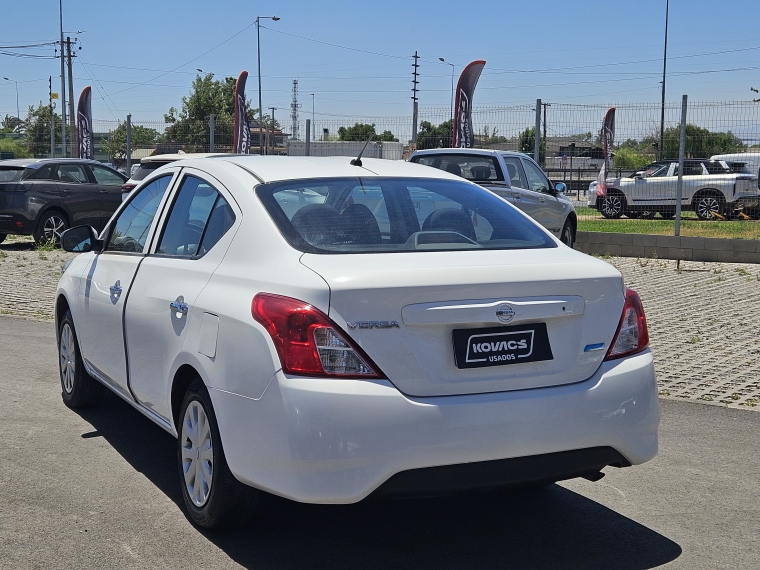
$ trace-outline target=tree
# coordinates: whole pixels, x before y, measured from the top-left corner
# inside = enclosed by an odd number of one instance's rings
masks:
[[[220,149],[231,150],[233,137],[234,115],[234,92],[236,77],[226,77],[221,81],[213,79],[213,73],[208,73],[204,76],[197,75],[193,82],[190,94],[182,99],[182,105],[179,111],[173,106],[164,117],[165,121],[170,124],[162,138],[162,142],[173,143],[188,150],[205,150],[209,137],[209,115],[215,115],[215,144]],[[247,116],[252,127],[258,125],[258,109],[252,109],[247,99]],[[262,118],[263,129],[279,128],[279,123],[265,113]]]
[[[483,127],[483,135],[476,138],[480,139],[480,144],[485,145],[490,145],[503,143],[507,143],[507,138],[498,134],[498,127],[491,129],[487,125]]]
[[[51,138],[50,134],[51,128],[51,110],[49,106],[40,104],[36,109],[30,105],[25,122],[26,127],[24,135],[24,143],[30,153],[37,157],[45,157],[49,155]],[[58,114],[54,113],[55,129],[55,144],[61,144],[61,134],[60,130],[61,118]]]
[[[427,121],[421,121],[417,135],[416,148],[420,150],[435,148],[447,148],[451,146],[452,134],[452,121],[448,120],[436,126]]]
[[[17,117],[5,114],[7,115],[0,122],[0,133],[11,133],[15,132],[19,133],[23,132],[24,128],[24,121]]]
[[[641,154],[630,147],[626,147],[622,146],[614,152],[613,165],[616,168],[638,170],[655,160],[653,155]]]
[[[535,150],[535,128],[529,127],[519,134],[519,138],[518,147],[520,151],[533,157]],[[546,149],[546,139],[540,139],[539,146],[539,161],[542,165],[545,161]]]
[[[746,147],[742,140],[730,131],[724,132],[712,132],[707,129],[691,124],[686,124],[686,131],[685,158],[707,158],[716,154],[725,154],[745,151]],[[675,126],[664,130],[664,158],[675,158],[679,156],[680,136],[680,126]]]
[[[11,153],[13,158],[27,158],[32,156],[32,154],[24,144],[22,141],[14,138],[8,138],[0,137],[0,153]]]
[[[126,121],[119,124],[115,130],[110,133],[105,143],[104,148],[109,155],[113,160],[115,164],[120,165],[124,163],[127,157],[126,140]],[[159,140],[159,133],[154,129],[136,125],[131,125],[131,149],[144,148],[152,148],[155,143]]]
[[[366,141],[373,134],[373,141],[399,142],[390,130],[386,130],[380,134],[376,133],[374,124],[355,123],[353,127],[341,127],[338,129],[339,141]]]

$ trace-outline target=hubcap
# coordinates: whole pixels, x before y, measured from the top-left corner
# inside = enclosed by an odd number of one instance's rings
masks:
[[[718,213],[720,207],[720,203],[716,198],[712,197],[706,197],[700,199],[698,203],[697,212],[700,218],[707,219],[715,217],[714,214]]]
[[[610,216],[616,216],[621,212],[622,208],[622,204],[620,199],[616,196],[608,196],[604,198],[602,205],[603,213],[604,213]]]
[[[52,214],[45,222],[43,228],[43,234],[46,240],[54,239],[54,240],[59,243],[61,235],[65,229],[65,222],[58,216]]]
[[[61,380],[64,391],[69,394],[73,391],[74,384],[76,361],[76,356],[73,331],[68,323],[65,323],[61,331],[59,353]]]
[[[181,434],[182,466],[187,493],[195,506],[202,507],[207,501],[211,490],[213,471],[213,453],[211,433],[208,418],[201,403],[195,400],[187,407],[183,420]]]

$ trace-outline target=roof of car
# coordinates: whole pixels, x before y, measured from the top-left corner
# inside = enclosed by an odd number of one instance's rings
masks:
[[[95,164],[97,165],[106,166],[104,164],[96,160],[72,158],[24,158],[22,159],[9,159],[0,161],[0,166],[7,166],[27,168],[38,168],[44,164],[51,163],[62,163],[69,162]]]
[[[163,162],[172,162],[192,158],[203,158],[217,156],[225,156],[227,153],[175,153],[171,154],[166,154],[152,155],[141,159],[140,163]]]
[[[187,166],[201,166],[209,160],[226,162],[234,164],[253,175],[262,183],[297,179],[348,177],[391,177],[440,178],[462,181],[462,178],[449,173],[425,166],[398,160],[363,158],[361,167],[350,164],[352,156],[320,157],[266,156],[253,155],[222,155],[199,160],[191,159],[186,160]]]
[[[438,148],[434,149],[418,150],[413,153],[413,156],[431,154],[464,154],[491,155],[499,153],[504,153],[519,154],[521,153],[514,153],[511,151],[506,151],[486,149],[470,148]]]

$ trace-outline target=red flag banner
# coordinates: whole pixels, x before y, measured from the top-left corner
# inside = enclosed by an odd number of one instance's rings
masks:
[[[78,158],[83,159],[94,159],[92,124],[91,93],[91,87],[87,86],[82,91],[78,100],[77,113],[78,154]]]
[[[484,60],[476,60],[467,65],[462,72],[457,85],[453,131],[452,134],[452,147],[457,148],[472,148],[474,145],[474,133],[472,121],[472,101],[473,95],[477,82],[486,63]]]
[[[610,169],[610,161],[612,152],[612,148],[614,144],[615,122],[615,108],[613,107],[606,112],[603,122],[601,134],[603,149],[603,163],[597,179],[596,196],[606,196],[607,192],[607,179]]]
[[[250,129],[246,108],[245,93],[245,85],[248,74],[247,71],[242,71],[237,79],[234,92],[234,124],[233,147],[233,153],[248,154],[251,140]]]

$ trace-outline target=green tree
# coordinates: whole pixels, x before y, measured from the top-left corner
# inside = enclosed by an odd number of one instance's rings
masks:
[[[529,127],[519,134],[519,138],[518,147],[520,151],[531,156],[534,156],[535,146],[535,128]],[[544,165],[546,152],[546,139],[540,139],[539,146],[539,162]]]
[[[13,158],[27,158],[32,156],[32,154],[20,139],[12,138],[8,138],[0,134],[0,153],[11,153]]]
[[[654,161],[654,154],[640,154],[637,150],[630,147],[626,147],[622,146],[614,152],[613,161],[613,166],[616,168],[637,170]]]
[[[498,127],[491,129],[487,125],[483,127],[483,132],[482,136],[478,136],[480,144],[485,145],[490,145],[503,143],[507,143],[507,138],[498,134]]]
[[[390,130],[386,130],[378,134],[375,129],[375,124],[356,123],[351,127],[341,127],[338,129],[339,141],[366,141],[373,134],[373,141],[399,142]]]
[[[730,131],[724,132],[712,132],[707,129],[691,124],[686,124],[686,131],[685,158],[707,158],[715,154],[726,154],[744,151],[746,147],[742,140]],[[675,158],[679,157],[680,133],[680,126],[675,126],[664,130],[664,158]]]
[[[116,129],[110,133],[104,145],[104,149],[113,160],[114,164],[121,165],[126,161],[127,152],[126,145],[126,122],[121,122]],[[152,148],[159,139],[159,133],[154,129],[136,125],[132,125],[131,130],[131,149],[146,148]]]
[[[49,156],[51,137],[50,133],[51,129],[51,110],[49,106],[40,104],[37,108],[30,106],[25,121],[24,143],[29,152],[36,157],[45,157]],[[55,144],[61,144],[61,134],[60,130],[61,118],[58,114],[54,113],[53,115],[55,123]]]
[[[447,148],[451,146],[452,134],[452,121],[448,120],[436,126],[427,121],[422,121],[419,126],[416,144],[416,149],[421,150],[435,148]]]
[[[19,133],[23,132],[24,128],[24,121],[17,117],[5,114],[7,115],[0,122],[0,133]]]

